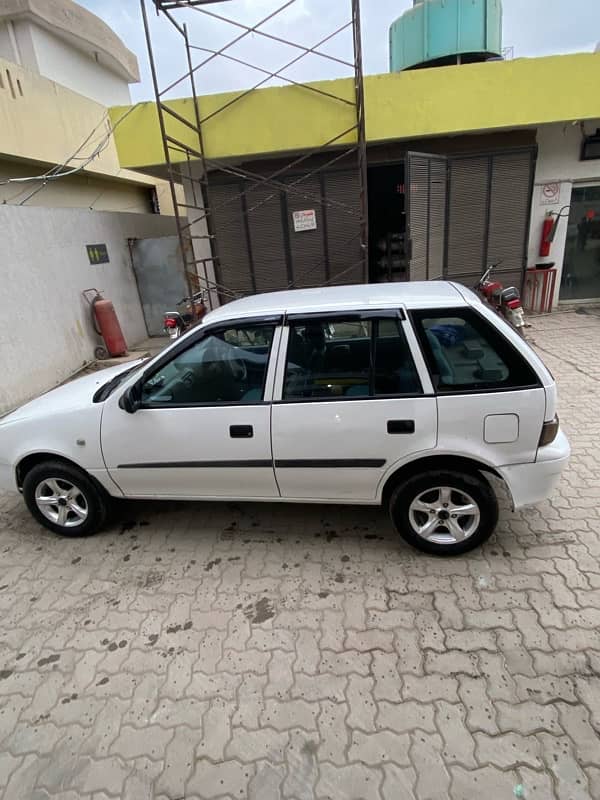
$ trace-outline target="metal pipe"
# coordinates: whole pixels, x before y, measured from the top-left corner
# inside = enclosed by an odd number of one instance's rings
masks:
[[[140,0],[143,21],[153,86],[157,102],[157,111],[165,159],[170,173],[171,165],[168,141],[163,111],[159,103],[159,86],[148,20],[145,4],[145,0]],[[187,268],[187,264],[185,252],[186,242],[183,235],[183,229],[179,212],[174,181],[171,178],[169,182],[181,253],[184,269],[184,275],[192,306],[192,312],[195,313],[194,294]]]

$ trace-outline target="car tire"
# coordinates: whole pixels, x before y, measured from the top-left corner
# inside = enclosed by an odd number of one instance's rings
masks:
[[[430,554],[442,556],[456,556],[476,548],[489,538],[498,523],[498,503],[496,495],[489,482],[480,473],[445,471],[428,471],[415,476],[397,486],[390,495],[389,510],[395,530],[413,547]]]
[[[109,496],[82,470],[70,464],[59,461],[46,461],[36,465],[26,474],[23,484],[23,493],[26,505],[33,516],[40,524],[57,534],[72,537],[90,536],[100,530],[107,520],[109,507]]]

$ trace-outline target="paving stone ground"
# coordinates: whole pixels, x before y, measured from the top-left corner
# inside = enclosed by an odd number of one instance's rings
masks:
[[[410,549],[393,534],[384,512],[376,509],[306,506],[127,503],[112,528],[89,540],[63,540],[43,531],[30,519],[18,495],[0,495],[0,788],[7,800],[69,800],[235,798],[314,800],[467,800],[523,797],[529,800],[595,800],[600,797],[600,317],[563,313],[536,319],[531,336],[559,382],[562,416],[574,449],[573,461],[556,495],[542,506],[515,514],[504,507],[497,535],[482,549],[455,560],[432,559]]]

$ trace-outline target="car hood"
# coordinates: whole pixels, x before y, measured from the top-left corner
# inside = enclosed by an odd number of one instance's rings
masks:
[[[71,381],[52,390],[29,402],[0,419],[0,425],[2,425],[35,417],[49,416],[55,413],[79,409],[90,406],[93,401],[93,396],[98,389],[113,378],[122,373],[141,363],[143,359],[136,360],[104,369]]]

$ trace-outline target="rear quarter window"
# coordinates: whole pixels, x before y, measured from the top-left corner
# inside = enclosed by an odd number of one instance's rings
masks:
[[[470,308],[460,308],[429,311],[414,311],[411,316],[435,387],[439,393],[458,393],[523,389],[539,386],[539,379],[532,367],[494,325]]]

